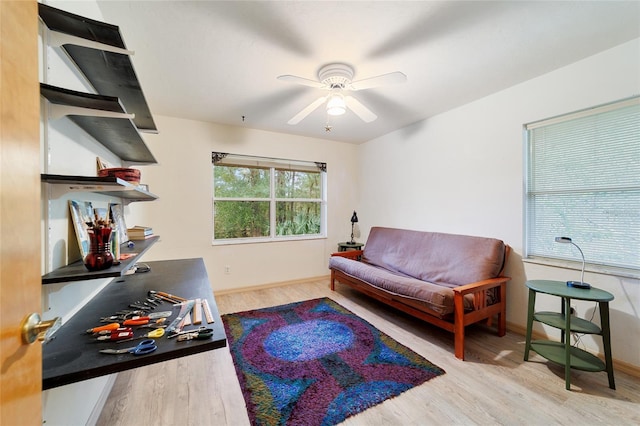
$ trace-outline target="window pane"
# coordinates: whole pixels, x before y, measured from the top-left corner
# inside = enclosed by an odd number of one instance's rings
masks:
[[[289,235],[319,234],[321,221],[320,216],[320,202],[276,202],[276,236]]]
[[[581,261],[580,253],[568,246],[554,243],[555,236],[569,236],[580,246],[588,263],[640,270],[640,241],[637,237],[640,233],[640,103],[637,98],[590,109],[585,113],[580,112],[534,124],[528,129],[526,221],[527,256],[534,256]]]
[[[636,269],[640,266],[640,240],[629,236],[639,232],[638,225],[640,221],[640,191],[627,191],[623,192],[599,192],[580,194],[547,194],[531,196],[530,205],[530,227],[537,231],[530,234],[529,255],[581,261],[580,253],[569,245],[554,243],[554,236],[569,236],[580,246],[588,263],[607,265]]]
[[[238,238],[265,237],[270,236],[270,226],[269,201],[216,201],[214,204],[214,239]]]
[[[268,198],[270,193],[270,173],[269,169],[216,165],[214,169],[214,197],[255,198]]]
[[[282,170],[276,169],[275,173],[276,189],[276,198],[294,198],[317,199],[321,199],[321,181],[319,172],[309,172],[290,170]]]

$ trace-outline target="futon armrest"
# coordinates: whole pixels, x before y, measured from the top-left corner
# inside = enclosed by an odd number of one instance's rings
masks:
[[[331,254],[332,258],[334,256],[338,256],[348,258],[355,260],[359,260],[360,258],[363,254],[363,250],[350,250],[352,251],[336,252]]]
[[[489,289],[492,288],[497,287],[504,283],[505,283],[512,279],[509,277],[496,277],[498,278],[489,279],[476,282],[452,288],[454,294],[458,293],[463,295]]]

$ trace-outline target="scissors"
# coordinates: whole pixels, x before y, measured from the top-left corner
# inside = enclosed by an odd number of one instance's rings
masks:
[[[157,350],[157,346],[153,339],[146,339],[141,342],[136,346],[124,349],[106,349],[98,351],[101,353],[110,354],[116,354],[131,353],[136,356],[148,354]]]
[[[132,337],[122,340],[118,340],[116,343],[120,344],[126,342],[141,339],[156,339],[161,337],[164,336],[165,332],[164,328],[157,328],[152,331],[140,336],[136,337]]]

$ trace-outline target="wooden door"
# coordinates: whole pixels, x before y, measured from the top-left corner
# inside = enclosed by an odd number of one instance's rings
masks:
[[[38,341],[31,345],[22,344],[20,326],[24,317],[33,312],[40,312],[41,306],[40,198],[39,135],[38,20],[36,1],[1,1],[0,6],[0,254],[0,425],[41,425],[42,358],[41,345]]]

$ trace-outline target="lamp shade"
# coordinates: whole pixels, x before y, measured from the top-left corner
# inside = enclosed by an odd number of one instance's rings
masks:
[[[357,211],[354,211],[352,217],[351,216],[351,221],[352,223],[356,223],[358,222],[358,218],[356,212]]]
[[[343,96],[338,93],[333,93],[330,97],[327,103],[327,113],[330,115],[336,116],[344,114],[346,111],[346,104]]]

